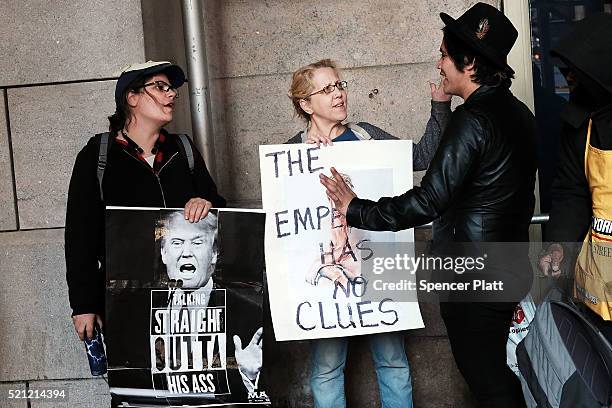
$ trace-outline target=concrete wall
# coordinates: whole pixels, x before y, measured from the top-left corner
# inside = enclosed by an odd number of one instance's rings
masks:
[[[473,4],[476,0],[386,0],[332,1],[314,0],[306,3],[287,0],[263,1],[204,1],[204,21],[209,67],[213,130],[217,152],[217,185],[232,205],[247,207],[260,205],[260,187],[257,145],[268,143],[282,143],[304,127],[304,123],[294,117],[292,105],[286,95],[290,85],[291,73],[299,67],[323,58],[332,58],[338,62],[344,78],[349,81],[349,121],[370,121],[398,137],[418,140],[424,130],[429,113],[429,80],[439,80],[435,64],[439,56],[442,23],[439,17],[441,10],[457,17]],[[186,68],[180,2],[169,3],[163,0],[143,0],[143,17],[147,59],[171,59]],[[187,102],[188,93],[185,89],[181,96],[179,111],[171,128],[187,132],[191,126]],[[157,29],[162,22],[166,30],[163,36]],[[486,0],[499,8],[501,0]],[[419,181],[423,174],[416,174],[415,182]]]
[[[149,59],[171,59],[186,67],[179,0],[49,0],[44,2],[5,0],[0,18],[0,150],[0,271],[3,283],[0,287],[0,406],[21,407],[40,405],[40,401],[6,400],[8,389],[67,388],[70,400],[52,406],[88,407],[109,405],[105,382],[90,378],[85,355],[72,327],[64,280],[63,233],[66,192],[74,157],[90,136],[107,128],[106,116],[112,113],[114,78],[127,63]],[[476,1],[472,0],[343,0],[299,2],[287,0],[205,1],[206,36],[210,61],[212,106],[220,191],[237,206],[260,206],[257,145],[284,142],[304,125],[294,118],[286,93],[293,69],[326,56],[336,59],[349,83],[350,120],[367,120],[403,138],[419,138],[428,117],[428,79],[437,79],[435,64],[440,37],[440,10],[457,16]],[[406,344],[412,368],[416,407],[471,406],[464,383],[455,367],[436,306],[425,306],[423,312],[428,328],[408,334]],[[276,347],[279,357],[269,364],[274,373],[270,387],[279,406],[309,406],[311,402],[308,382],[308,344],[274,344],[268,340],[266,348]],[[351,406],[368,407],[377,404],[376,384],[366,342],[357,338],[350,346],[347,384]],[[184,89],[172,130],[191,132],[187,94]],[[499,0],[488,0],[498,6]]]
[[[65,280],[63,230],[67,186],[76,154],[93,134],[108,129],[106,117],[115,110],[112,95],[116,78],[122,66],[145,59],[140,0],[58,0],[36,1],[4,0],[0,17],[0,159],[0,272],[3,282],[0,286],[0,406],[21,407],[49,406],[58,407],[109,406],[108,388],[103,380],[91,378],[82,343],[77,338],[71,323]],[[68,401],[43,402],[39,400],[7,399],[9,389],[63,389],[67,391]]]

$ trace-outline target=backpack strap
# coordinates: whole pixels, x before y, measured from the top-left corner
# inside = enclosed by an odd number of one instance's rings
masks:
[[[348,128],[352,130],[357,136],[359,138],[362,140],[371,140],[373,137],[363,128],[356,123],[352,122],[350,122],[345,124]]]
[[[97,167],[97,178],[99,187],[100,195],[101,200],[104,201],[104,197],[102,184],[105,170],[107,164],[108,154],[110,148],[109,137],[109,132],[99,134],[100,137],[99,152]]]
[[[193,150],[188,137],[186,134],[177,134],[180,141],[179,146],[182,150],[183,156],[187,159],[189,167],[190,172],[193,176],[194,168],[194,155]]]

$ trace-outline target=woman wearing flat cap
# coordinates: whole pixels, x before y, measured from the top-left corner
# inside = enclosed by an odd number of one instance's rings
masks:
[[[185,218],[192,222],[197,222],[206,216],[211,207],[222,207],[227,203],[219,194],[200,154],[186,137],[168,133],[163,127],[172,121],[178,89],[186,80],[181,68],[168,62],[149,62],[132,65],[122,72],[117,82],[115,92],[116,112],[109,117],[109,133],[93,136],[77,156],[70,182],[67,205],[65,236],[66,275],[75,329],[81,339],[92,337],[94,325],[103,326],[105,289],[105,263],[104,212],[105,206],[151,207],[184,208]]]
[[[516,305],[529,291],[532,279],[527,244],[529,227],[535,204],[534,190],[536,166],[535,133],[535,118],[528,108],[508,90],[514,73],[507,63],[507,56],[518,35],[511,22],[497,9],[487,4],[477,3],[456,20],[443,12],[440,16],[445,24],[437,67],[441,74],[445,93],[459,96],[465,101],[452,113],[437,150],[420,185],[398,196],[381,198],[377,202],[357,198],[332,168],[333,179],[321,175],[321,180],[339,212],[346,215],[349,226],[369,230],[404,230],[438,219],[440,224],[434,229],[433,246],[437,254],[486,258],[484,271],[475,273],[449,272],[440,277],[453,282],[470,283],[476,278],[502,282],[502,290],[470,290],[453,292],[440,306],[455,361],[481,408],[525,407],[519,380],[506,364],[506,346],[509,328]]]

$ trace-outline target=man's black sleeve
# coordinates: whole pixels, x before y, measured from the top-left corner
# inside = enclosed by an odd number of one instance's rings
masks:
[[[474,164],[478,160],[483,142],[484,132],[480,124],[472,114],[459,106],[452,116],[428,170],[423,179],[420,187],[416,187],[399,196],[381,198],[376,202],[356,198],[351,201],[347,211],[347,220],[350,226],[368,230],[387,230],[396,231],[406,229],[429,222],[439,217],[450,205],[453,200],[461,190],[465,179],[469,178]]]
[[[551,194],[552,198],[552,205],[549,222],[547,228],[547,240],[551,242],[569,242],[582,241],[589,227],[592,213],[591,198],[588,183],[585,175],[584,162],[584,155],[586,144],[586,126],[583,134],[565,123],[557,162],[557,168]]]

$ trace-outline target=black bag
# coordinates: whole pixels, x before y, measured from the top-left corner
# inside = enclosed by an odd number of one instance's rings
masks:
[[[517,347],[517,360],[522,377],[521,384],[528,407],[549,408],[589,408],[612,407],[612,346],[599,330],[585,318],[573,304],[561,301],[557,293],[553,291],[537,309],[535,318],[531,323],[529,333]]]

